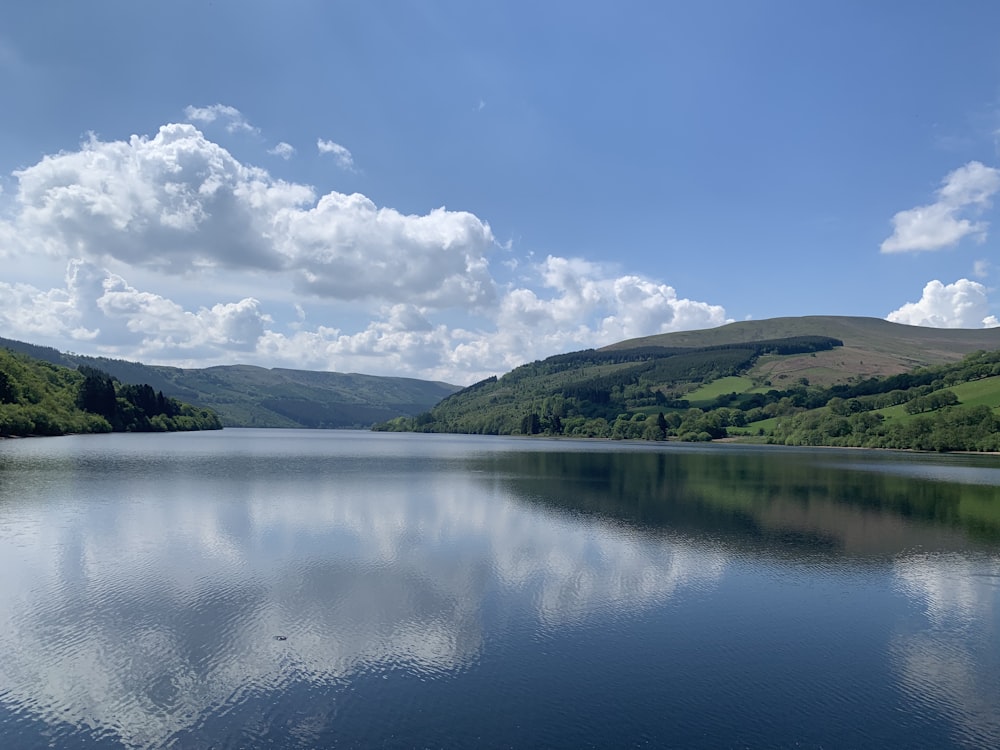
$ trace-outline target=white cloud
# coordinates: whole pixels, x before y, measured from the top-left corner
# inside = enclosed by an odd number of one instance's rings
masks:
[[[133,135],[129,141],[102,142],[92,136],[78,150],[45,157],[39,163],[13,174],[18,180],[16,228],[28,253],[41,252],[58,257],[111,257],[130,264],[179,273],[201,266],[278,268],[286,263],[267,234],[272,215],[313,201],[311,188],[274,180],[263,170],[242,165],[223,148],[208,140],[191,124],[164,125],[153,139]]]
[[[26,284],[0,282],[0,319],[6,336],[23,338],[33,342],[38,337],[45,338],[63,336],[75,337],[71,333],[78,330],[81,338],[92,338],[94,332],[83,329],[74,324],[79,316],[65,290],[55,289],[45,292]]]
[[[295,318],[282,327],[256,297],[206,304],[193,309],[160,294],[138,289],[122,277],[85,260],[73,260],[68,264],[64,287],[44,291],[25,284],[14,285],[0,282],[0,328],[9,336],[37,342],[74,341],[73,351],[191,367],[235,362],[309,369],[401,375],[466,384],[493,374],[499,374],[525,362],[570,350],[600,346],[629,337],[682,329],[708,327],[728,322],[721,307],[679,298],[671,287],[632,276],[606,275],[600,267],[583,261],[549,257],[541,268],[542,288],[536,291],[523,287],[508,290],[480,327],[455,327],[437,318],[436,309],[407,302],[385,305],[354,332],[322,324],[309,324],[307,310],[297,304]]]
[[[582,260],[548,256],[538,269],[544,285],[555,293],[547,299],[542,299],[529,289],[514,290],[504,299],[500,316],[502,328],[559,336],[575,329],[577,342],[588,346],[607,344],[624,339],[684,329],[711,327],[729,322],[722,307],[680,298],[672,287],[633,275],[616,276],[599,265]],[[597,323],[591,327],[586,322],[597,317]]]
[[[317,140],[317,147],[320,154],[332,154],[338,165],[343,169],[350,171],[354,171],[354,163],[353,156],[347,148],[330,140],[326,140],[319,138]]]
[[[234,354],[253,352],[272,318],[258,310],[261,303],[252,298],[189,311],[177,303],[159,295],[135,289],[122,278],[86,261],[74,260],[68,264],[65,288],[44,292],[25,285],[13,285],[0,282],[0,323],[5,330],[26,338],[39,337],[50,339],[62,336],[72,340],[93,342],[101,352],[157,361],[177,357],[192,359],[223,356],[228,359]]]
[[[196,107],[188,105],[185,109],[185,115],[190,122],[212,123],[218,120],[224,122],[227,132],[233,133],[238,131],[257,134],[260,130],[253,126],[247,121],[239,110],[231,106],[218,104],[205,107]]]
[[[889,314],[886,319],[892,322],[914,325],[942,328],[971,328],[994,327],[1000,324],[994,316],[989,314],[989,304],[986,287],[980,283],[962,278],[952,284],[945,284],[938,280],[932,280],[925,285],[921,299],[916,302],[907,303]]]
[[[988,222],[971,220],[966,214],[976,216],[991,205],[990,199],[1000,188],[1000,170],[972,161],[947,175],[937,193],[938,199],[935,203],[898,212],[892,219],[894,233],[881,244],[881,251],[885,253],[928,250],[936,250],[954,245],[968,235],[980,240],[985,239]]]
[[[467,383],[538,358],[660,332],[713,326],[728,322],[723,307],[682,298],[667,284],[578,259],[549,256],[542,264],[509,256],[508,270],[519,275],[518,283],[502,286],[492,276],[489,256],[498,248],[489,225],[471,213],[440,208],[412,216],[376,204],[364,195],[330,192],[319,197],[310,186],[278,180],[261,168],[243,164],[189,123],[164,125],[155,136],[105,142],[91,136],[78,150],[61,152],[15,173],[9,221],[0,220],[0,251],[6,256],[0,276],[0,328],[4,335],[75,351],[187,367],[236,363],[401,375]],[[59,282],[48,281],[49,266],[67,269]]]
[[[525,286],[509,289],[502,296],[493,319],[495,327],[487,332],[458,330],[451,332],[447,348],[446,367],[471,373],[478,362],[479,375],[501,373],[526,362],[573,350],[603,346],[625,339],[679,330],[714,327],[730,321],[721,306],[679,298],[672,287],[632,275],[619,276],[599,265],[582,260],[550,256],[534,270],[540,277],[540,289]]]
[[[269,154],[275,155],[280,157],[283,159],[288,160],[296,154],[296,149],[291,145],[285,142],[279,142],[276,146],[268,151]]]
[[[390,208],[380,208],[363,195],[331,192],[317,200],[312,187],[275,179],[265,170],[240,163],[227,150],[209,140],[191,124],[164,125],[153,138],[134,136],[128,141],[101,142],[93,136],[76,152],[61,152],[17,173],[16,217],[6,229],[23,254],[66,258],[114,259],[125,264],[178,274],[202,273],[207,269],[254,270],[285,274],[286,283],[311,294],[336,299],[375,299],[445,305],[488,302],[494,294],[486,256],[495,246],[489,226],[470,213],[436,209],[425,215],[404,215]]]
[[[973,274],[980,278],[986,278],[990,272],[991,264],[989,260],[985,259],[981,259],[976,261],[975,260]]]
[[[380,208],[362,194],[329,193],[308,211],[284,211],[276,218],[275,227],[278,235],[284,238],[283,251],[292,260],[296,288],[318,296],[345,300],[377,297],[391,301],[414,302],[441,307],[490,303],[495,293],[486,255],[494,246],[490,227],[470,213],[448,211],[442,207],[422,216],[407,216],[389,208]]]

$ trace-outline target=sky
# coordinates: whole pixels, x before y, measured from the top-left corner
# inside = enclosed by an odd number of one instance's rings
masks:
[[[0,335],[72,352],[184,367],[236,364],[416,377],[465,385],[536,359],[644,335],[784,316],[863,315],[923,326],[974,328],[998,325],[997,203],[1000,178],[1000,4],[992,2],[754,0],[667,2],[310,1],[208,0],[143,3],[39,0],[0,7]]]

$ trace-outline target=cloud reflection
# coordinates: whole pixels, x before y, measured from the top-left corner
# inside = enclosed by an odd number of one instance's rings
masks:
[[[721,553],[667,537],[654,538],[603,522],[525,506],[500,486],[459,471],[429,473],[418,483],[407,473],[384,472],[375,495],[367,473],[320,474],[290,486],[285,477],[256,474],[234,483],[231,478],[127,471],[117,478],[111,502],[85,496],[73,476],[45,485],[46,498],[5,519],[4,535],[22,543],[0,547],[0,650],[0,699],[17,713],[114,737],[130,747],[156,747],[195,727],[206,713],[303,680],[331,686],[362,675],[401,669],[430,679],[473,667],[497,622],[527,621],[539,632],[606,615],[639,611],[686,588],[710,586],[721,576],[726,560]],[[487,599],[504,611],[499,618],[483,616]]]
[[[995,644],[1000,637],[1000,557],[973,559],[958,555],[921,555],[902,557],[895,566],[897,586],[925,615],[926,627],[914,632],[898,633],[890,647],[890,654],[901,677],[901,685],[915,702],[951,717],[961,741],[979,747],[995,746],[1000,737],[1000,719],[995,708],[1000,704],[999,662],[988,668],[989,660],[997,661]]]

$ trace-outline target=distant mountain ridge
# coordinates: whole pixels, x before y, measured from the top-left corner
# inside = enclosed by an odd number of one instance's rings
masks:
[[[403,415],[414,415],[427,410],[461,387],[445,383],[408,378],[237,365],[192,369],[150,365],[122,360],[60,352],[56,349],[0,337],[0,346],[51,363],[74,368],[80,365],[97,368],[127,384],[149,384],[153,389],[195,405],[214,409],[226,427],[287,427],[330,428],[367,427],[374,423]]]

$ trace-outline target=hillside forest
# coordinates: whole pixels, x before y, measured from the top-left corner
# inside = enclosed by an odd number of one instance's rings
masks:
[[[75,369],[53,364],[0,348],[0,436],[48,436],[85,433],[179,431],[221,429],[222,425],[213,410],[195,407],[164,395],[148,385],[124,384],[100,370],[83,366]]]
[[[843,345],[839,339],[821,336],[795,336],[779,339],[699,347],[641,347],[629,349],[587,350],[553,357],[521,366],[499,378],[489,378],[448,397],[428,412],[412,417],[401,417],[375,426],[378,430],[585,437],[623,439],[702,441],[725,439],[798,446],[846,446],[943,451],[1000,451],[1000,351],[976,351],[957,362],[917,368],[895,375],[851,378],[846,382],[815,386],[805,376],[780,388],[752,373],[754,364],[763,357],[811,356]]]

